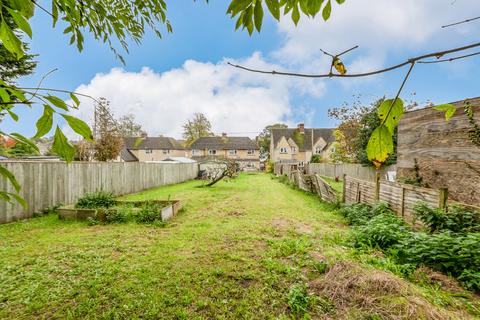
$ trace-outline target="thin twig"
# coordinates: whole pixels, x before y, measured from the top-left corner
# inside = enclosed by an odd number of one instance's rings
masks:
[[[478,55],[480,54],[480,52],[476,52],[474,53],[465,55],[454,57],[448,59],[444,59],[429,61],[418,61],[418,63],[427,64],[439,63],[444,62],[450,62],[456,60],[465,58],[473,56]]]
[[[446,25],[445,25],[440,28],[445,28],[458,25],[461,24],[470,22],[476,20],[480,19],[480,15],[479,17],[476,17],[468,19],[458,22],[453,23]]]
[[[38,92],[39,89],[43,82],[49,75],[58,70],[58,68],[55,68],[48,72],[44,75],[42,77],[37,85],[37,87],[34,92],[30,98],[31,99],[26,100],[26,102],[30,102]]]
[[[339,54],[336,55],[336,57],[338,57],[351,51],[358,48],[359,46],[357,45],[353,47],[344,51]]]
[[[381,124],[383,125],[391,112],[392,109],[399,97],[403,89],[405,84],[411,73],[415,65],[415,61],[412,61],[409,69],[405,77],[404,78],[402,83],[394,99],[392,104],[391,104],[387,113]]]
[[[98,102],[97,99],[89,95],[80,93],[73,91],[63,90],[59,89],[45,88],[33,88],[21,87],[23,88],[18,88],[16,89],[25,90],[34,90],[38,89],[40,91],[50,91],[55,92],[72,94],[89,98],[95,101],[96,102]],[[31,94],[30,92],[29,94]]]
[[[53,14],[46,9],[40,5],[34,0],[31,0],[32,3],[40,9],[52,17],[54,17]]]
[[[226,62],[230,65],[237,68],[256,73],[288,76],[292,76],[310,78],[325,78],[334,77],[345,78],[362,77],[374,75],[383,73],[397,69],[410,64],[413,62],[417,62],[423,59],[435,57],[438,58],[452,53],[466,50],[480,46],[480,42],[460,47],[447,50],[430,53],[423,55],[411,58],[406,61],[390,67],[374,71],[364,73],[352,74],[307,74],[290,72],[270,71],[248,68],[240,65],[236,65],[229,62]]]

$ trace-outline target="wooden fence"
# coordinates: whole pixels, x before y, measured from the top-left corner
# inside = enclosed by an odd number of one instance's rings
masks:
[[[341,179],[345,175],[359,179],[370,181],[375,181],[376,173],[375,168],[371,167],[366,167],[360,164],[341,164],[319,163],[311,163],[306,165],[305,169],[307,174],[317,174],[328,177],[333,178],[337,177]],[[391,166],[385,167],[380,170],[380,176],[382,180],[387,180],[386,178],[387,172],[392,171],[396,171],[396,166]]]
[[[444,208],[451,204],[457,204],[471,209],[478,210],[479,208],[452,201],[448,199],[448,189],[435,189],[419,187],[411,185],[385,181],[367,181],[346,176],[344,178],[344,202],[348,204],[355,203],[366,203],[372,205],[378,202],[384,202],[388,204],[391,209],[404,218],[407,223],[415,224],[414,212],[413,208],[419,202],[423,202],[434,208]]]
[[[146,189],[164,185],[173,184],[193,179],[198,175],[198,163],[183,164],[177,163],[111,163],[75,162],[68,164],[61,162],[2,162],[1,164],[13,173],[22,187],[20,194],[26,200],[29,205],[26,210],[17,204],[11,204],[4,201],[0,201],[0,224],[26,218],[32,217],[33,212],[59,204],[72,204],[85,193],[102,190],[110,192],[116,195],[121,195],[140,191]],[[0,189],[14,193],[13,186],[5,179],[0,178]]]

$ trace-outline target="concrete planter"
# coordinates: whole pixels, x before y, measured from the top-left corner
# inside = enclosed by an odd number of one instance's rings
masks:
[[[87,220],[88,218],[92,218],[104,222],[106,221],[106,216],[107,212],[117,211],[117,208],[103,209],[105,208],[95,209],[89,209],[75,208],[73,204],[68,206],[65,206],[58,209],[59,218],[67,220]],[[155,203],[160,207],[159,213],[162,221],[166,221],[170,219],[178,213],[182,206],[181,202],[178,200],[164,201],[160,200],[144,201],[125,201],[121,200],[117,201],[117,205],[128,205],[132,206],[137,210],[147,203]]]

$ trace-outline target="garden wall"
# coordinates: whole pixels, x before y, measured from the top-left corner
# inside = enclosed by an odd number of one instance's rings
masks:
[[[426,108],[405,113],[398,126],[397,163],[398,172],[396,178],[413,178],[416,170],[422,180],[422,185],[435,189],[442,188],[448,188],[450,198],[471,205],[480,205],[480,193],[478,189],[480,185],[480,146],[474,144],[468,136],[473,129],[464,111],[464,101],[452,103],[458,108],[455,114],[449,121],[445,120],[444,112],[430,108]],[[468,100],[474,112],[474,121],[480,126],[480,98]],[[417,171],[415,167],[415,160],[417,164]]]
[[[306,166],[306,174],[317,174],[328,177],[333,178],[337,177],[342,178],[344,174],[348,175],[348,176],[364,180],[375,181],[376,174],[376,170],[372,167],[366,167],[359,164],[340,164],[318,163],[311,163]],[[388,171],[396,171],[396,166],[391,166],[385,167],[380,170],[380,176],[382,180],[386,180],[386,175]]]
[[[127,163],[74,162],[68,164],[64,162],[2,162],[1,164],[13,173],[22,187],[21,194],[30,206],[26,210],[17,204],[11,204],[1,200],[0,205],[0,223],[4,223],[32,217],[33,213],[40,210],[60,203],[65,204],[72,204],[81,196],[87,192],[102,190],[110,192],[116,195],[120,195],[137,192],[146,189],[164,185],[173,184],[196,178],[198,174],[198,163],[192,163],[185,164],[179,163],[143,163],[139,162]],[[1,177],[0,182],[0,189],[15,192],[10,183]]]

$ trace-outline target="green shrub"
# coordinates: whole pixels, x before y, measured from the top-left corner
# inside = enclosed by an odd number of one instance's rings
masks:
[[[134,214],[132,208],[128,207],[120,207],[120,208],[113,210],[107,210],[106,215],[106,223],[125,223],[129,221]]]
[[[387,203],[379,203],[373,207],[367,204],[359,203],[361,204],[356,204],[345,206],[338,211],[346,220],[349,225],[362,225],[374,217],[383,214],[388,214],[395,215],[388,207]]]
[[[76,202],[75,207],[76,208],[94,209],[99,208],[109,208],[115,205],[116,201],[112,193],[102,191],[98,191],[100,192],[87,193]]]
[[[436,208],[430,208],[426,203],[419,203],[415,205],[414,210],[415,215],[429,228],[430,232],[435,232],[449,230],[453,232],[467,232],[480,231],[480,214],[477,212],[467,210],[459,206],[451,206],[446,213],[444,210]]]
[[[458,277],[459,280],[463,283],[466,288],[479,292],[480,292],[480,270],[475,270],[477,271],[467,269],[462,272]]]
[[[387,249],[397,244],[411,233],[410,228],[406,225],[404,221],[396,216],[389,213],[382,213],[379,215],[375,216],[364,224],[357,227],[355,231],[355,242],[356,246],[364,246],[377,247],[381,249]]]
[[[152,223],[158,220],[162,221],[161,220],[161,215],[159,206],[154,203],[145,203],[136,214],[135,219],[137,223]]]

